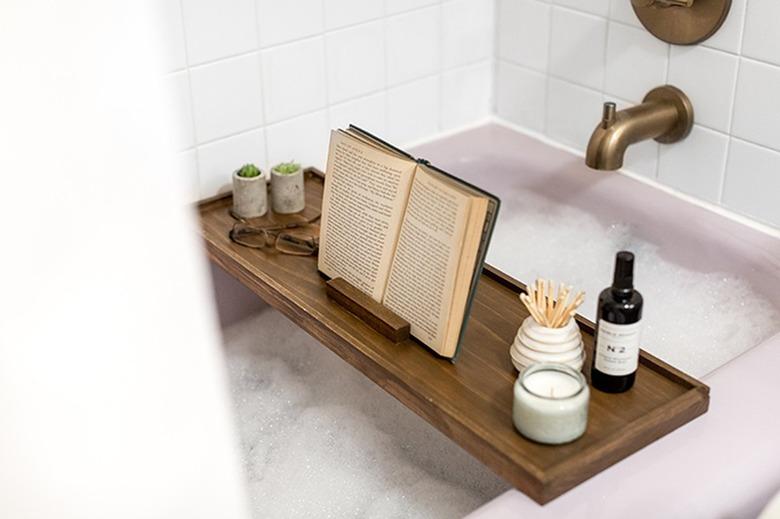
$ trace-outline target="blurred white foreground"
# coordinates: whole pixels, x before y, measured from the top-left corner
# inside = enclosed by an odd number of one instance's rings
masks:
[[[131,2],[4,0],[0,6],[0,189],[3,194],[0,211],[0,518],[245,518],[247,506],[227,397],[225,373],[203,259],[171,152],[169,106],[157,64],[162,42],[155,24],[160,3],[148,0]]]

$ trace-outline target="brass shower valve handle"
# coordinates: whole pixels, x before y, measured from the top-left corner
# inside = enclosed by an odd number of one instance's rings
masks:
[[[668,43],[679,45],[691,45],[699,43],[710,37],[720,28],[729,12],[733,0],[631,0],[632,7],[637,17],[645,28],[655,36]]]
[[[694,3],[694,0],[632,0],[633,5],[636,7],[662,7],[662,8],[675,6],[684,7],[692,7]]]

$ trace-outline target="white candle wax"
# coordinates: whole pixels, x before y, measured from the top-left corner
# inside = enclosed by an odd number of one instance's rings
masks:
[[[578,380],[563,372],[550,370],[548,371],[538,371],[532,373],[524,379],[524,386],[528,391],[537,396],[553,398],[564,398],[572,396],[581,389],[581,385]]]
[[[575,440],[585,432],[587,421],[589,390],[586,380],[581,373],[565,365],[559,364],[535,364],[526,369],[518,378],[514,387],[513,422],[518,431],[528,438],[541,443],[552,444],[560,444]]]

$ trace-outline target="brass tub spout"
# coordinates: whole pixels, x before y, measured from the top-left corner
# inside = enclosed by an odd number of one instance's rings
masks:
[[[599,170],[616,170],[622,167],[624,154],[629,145],[652,138],[661,143],[672,143],[683,139],[690,133],[694,119],[692,104],[686,95],[679,89],[670,85],[665,85],[651,90],[640,105],[616,112],[615,102],[605,102],[602,119],[595,129],[588,144],[585,163],[591,168]]]

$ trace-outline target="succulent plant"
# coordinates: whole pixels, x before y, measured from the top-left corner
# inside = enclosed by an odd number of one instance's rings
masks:
[[[296,172],[300,169],[300,164],[294,162],[293,160],[289,162],[285,162],[278,164],[274,166],[273,170],[280,174],[287,175],[292,174]]]
[[[260,169],[250,163],[241,167],[238,172],[238,176],[246,178],[251,178],[256,177],[261,175]]]

